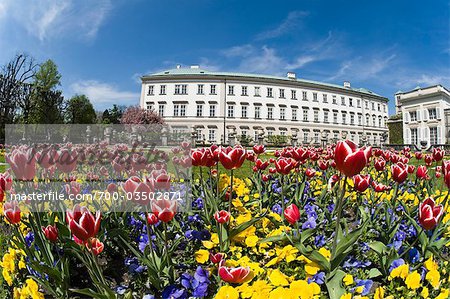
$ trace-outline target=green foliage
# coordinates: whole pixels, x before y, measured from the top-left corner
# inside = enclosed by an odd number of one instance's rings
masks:
[[[244,146],[248,146],[253,142],[253,138],[247,135],[241,135],[237,137],[239,138],[238,139],[241,145]]]
[[[63,123],[64,99],[62,95],[62,91],[56,89],[60,84],[61,75],[58,71],[56,66],[53,61],[49,60],[42,64],[34,77],[32,97],[33,109],[30,114],[31,121],[28,123],[54,124]]]
[[[66,119],[67,123],[76,124],[92,124],[96,122],[96,114],[93,106],[89,99],[84,95],[76,95],[71,98],[68,102],[66,113]]]
[[[402,121],[397,121],[393,122],[389,122],[388,124],[389,132],[389,144],[403,144],[403,125]],[[395,118],[393,117],[390,119],[395,120],[399,120],[399,118]],[[401,120],[401,116],[400,114],[400,118]]]
[[[278,135],[271,135],[267,137],[267,141],[270,145],[275,146],[277,147],[286,145],[289,139],[288,136]]]

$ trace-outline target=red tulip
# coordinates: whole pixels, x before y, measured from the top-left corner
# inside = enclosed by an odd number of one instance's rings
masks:
[[[427,154],[428,155],[425,155],[424,159],[427,166],[431,166],[431,165],[433,161],[433,157],[431,155]]]
[[[284,213],[285,219],[292,225],[299,221],[300,217],[300,212],[298,208],[295,204],[292,204],[285,208]]]
[[[448,189],[449,188],[450,190],[450,161],[443,160],[442,165],[442,170],[444,177],[444,181]]]
[[[428,176],[428,170],[426,166],[422,165],[418,166],[417,169],[416,174],[417,178],[422,179],[426,179]]]
[[[224,266],[225,262],[223,259],[219,264],[218,271],[220,278],[225,282],[237,284],[245,282],[247,279],[251,278],[251,272],[249,267],[242,267],[232,268]]]
[[[222,149],[219,153],[219,159],[224,168],[228,170],[240,168],[244,162],[246,158],[246,150],[239,146],[237,146],[233,148],[230,147],[226,148],[222,148]]]
[[[372,187],[374,188],[375,192],[382,192],[386,191],[390,189],[390,187],[374,181],[372,181]]]
[[[147,216],[147,223],[150,225],[156,225],[154,224],[158,223],[158,218],[155,214],[151,213],[148,213]]]
[[[264,173],[261,177],[261,178],[263,182],[267,182],[269,180],[269,176],[265,174]]]
[[[254,145],[253,148],[253,152],[258,155],[261,154],[263,154],[265,151],[265,146],[263,145]]]
[[[371,147],[359,149],[356,144],[349,140],[345,140],[337,143],[334,154],[336,164],[336,168],[343,173],[348,177],[351,177],[359,173],[366,166],[371,155],[372,150]]]
[[[275,162],[275,166],[278,173],[286,175],[290,173],[293,168],[295,167],[294,160],[293,160],[290,158],[280,158]]]
[[[77,159],[78,157],[77,153],[73,151],[71,153],[68,149],[64,149],[59,152],[58,153],[58,157],[56,165],[57,169],[65,173],[69,173],[73,172],[76,167],[77,163]]]
[[[435,205],[435,204],[434,200],[430,197],[423,202],[419,204],[419,222],[424,229],[426,230],[430,230],[434,228],[437,224],[442,216],[443,216],[444,210],[442,206],[443,205]]]
[[[310,178],[314,176],[316,172],[314,169],[308,168],[307,170],[306,168],[305,175]]]
[[[101,219],[101,215],[100,211],[97,211],[95,217],[92,214],[86,207],[80,207],[77,203],[73,210],[68,210],[66,214],[67,214],[66,219],[69,225],[69,228],[73,235],[85,243],[88,239],[95,237],[98,232],[100,228]]]
[[[116,184],[114,183],[110,183],[109,185],[108,183],[107,190],[110,194],[111,193],[117,192],[118,189]]]
[[[414,173],[415,169],[415,166],[413,165],[409,165],[408,164],[407,169],[408,174],[410,174]]]
[[[265,162],[261,161],[263,160],[257,159],[255,163],[255,167],[256,166],[258,170],[264,170],[268,167],[269,163],[268,161],[263,161]]]
[[[166,223],[171,221],[174,217],[177,209],[176,205],[176,201],[172,200],[168,200],[162,199],[164,200],[156,200],[152,201],[152,211],[159,220]]]
[[[318,163],[319,168],[323,171],[327,170],[329,166],[329,162],[325,160],[319,160]]]
[[[331,190],[340,179],[340,177],[336,174],[332,175],[328,181],[328,190]]]
[[[95,255],[97,256],[98,255],[102,252],[104,248],[104,244],[99,240],[96,238],[91,238],[86,244],[86,248]]]
[[[400,162],[391,166],[392,178],[394,181],[400,184],[403,183],[406,179],[408,175],[407,168],[403,163]]]
[[[380,158],[376,160],[375,159],[374,166],[377,171],[383,171],[385,167],[386,163],[386,161],[382,158]]]
[[[356,190],[360,192],[363,192],[369,187],[370,183],[370,175],[355,175],[353,178],[355,191]]]
[[[21,180],[30,181],[34,178],[36,171],[36,160],[34,156],[34,152],[33,149],[24,148],[14,149],[10,155],[6,155],[6,161],[10,166],[12,170],[15,175],[16,179]]]
[[[309,157],[309,153],[307,149],[300,147],[298,148],[294,148],[292,151],[292,158],[296,159],[295,160],[303,162],[304,161]]]
[[[423,157],[423,153],[421,152],[415,152],[415,157],[417,160],[421,160]]]
[[[133,200],[143,205],[147,203],[150,198],[150,194],[154,189],[153,185],[155,180],[152,180],[147,182],[143,182],[140,178],[136,176],[131,176],[126,182],[122,184],[122,188],[126,194],[125,195],[126,200]]]
[[[230,219],[230,215],[227,211],[223,210],[216,212],[214,215],[215,220],[220,224],[228,223]]]
[[[222,253],[215,253],[217,254],[210,253],[210,261],[214,264],[218,264],[224,259],[225,255]]]
[[[7,220],[12,224],[16,224],[20,223],[21,219],[21,212],[17,201],[15,200],[13,201],[9,201],[4,203],[3,208],[3,212]]]
[[[56,226],[56,225],[49,225],[46,227],[42,227],[43,232],[46,238],[51,242],[56,242],[58,238],[58,230]]]
[[[433,148],[432,155],[434,161],[438,162],[442,160],[445,154],[445,151],[439,148]]]

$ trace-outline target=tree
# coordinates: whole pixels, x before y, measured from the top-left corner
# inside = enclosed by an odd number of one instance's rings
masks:
[[[92,124],[96,122],[96,114],[93,106],[89,99],[84,95],[76,95],[70,99],[67,104],[66,113],[66,122],[73,124]]]
[[[25,54],[18,54],[0,70],[0,141],[4,142],[4,128],[5,124],[13,123],[18,120],[20,120],[25,123],[28,123],[28,117],[32,108],[31,95],[31,81],[35,74],[37,66],[33,58]]]
[[[63,114],[65,106],[64,99],[61,91],[56,89],[60,84],[61,75],[58,71],[55,63],[51,60],[48,60],[40,66],[38,71],[34,77],[33,88],[33,98],[34,108],[31,116],[33,123],[46,124],[54,124],[63,123]]]
[[[106,108],[102,115],[101,119],[103,124],[109,124],[111,123],[109,110],[107,109]]]
[[[164,124],[164,122],[162,118],[153,111],[140,108],[139,106],[129,106],[123,114],[120,120],[121,124]]]
[[[114,104],[112,109],[109,110],[109,119],[111,124],[120,124],[121,122],[122,115],[123,115],[126,109],[126,107],[124,106],[119,106],[115,104]]]

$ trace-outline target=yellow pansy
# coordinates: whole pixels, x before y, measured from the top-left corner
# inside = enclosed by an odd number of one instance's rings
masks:
[[[353,284],[354,282],[353,276],[350,274],[346,274],[344,278],[343,277],[343,282],[348,286]]]
[[[269,297],[269,299],[289,299],[293,298],[291,293],[290,289],[285,288],[281,287],[278,287],[270,292]]]
[[[275,286],[285,286],[289,285],[288,277],[279,270],[277,269],[273,270],[272,270],[269,276],[269,279],[271,283]]]
[[[310,284],[305,280],[296,280],[291,283],[290,288],[294,294],[300,297],[300,299],[311,299],[315,297],[316,295],[320,294],[320,286],[314,282]]]
[[[392,279],[398,277],[403,278],[401,279],[406,279],[407,275],[408,277],[409,269],[409,265],[407,264],[403,264],[393,269],[390,274],[390,278]]]
[[[379,287],[375,290],[374,299],[383,299],[384,297],[385,292],[383,287]]]
[[[245,239],[245,243],[247,246],[248,247],[254,247],[256,246],[259,239],[257,236],[253,235],[254,236],[249,236]]]
[[[317,251],[329,261],[331,256],[331,254],[329,250],[324,247],[321,248]]]
[[[352,294],[350,293],[346,293],[344,294],[339,298],[342,299],[351,299],[352,298]]]
[[[420,294],[424,299],[429,298],[429,292],[427,287],[423,287],[421,292]]]
[[[206,263],[209,259],[209,251],[202,249],[201,249],[194,253],[195,257],[195,258],[198,263],[202,264]]]
[[[414,271],[408,275],[405,281],[406,284],[408,288],[414,290],[420,287],[421,280],[421,276],[420,275],[417,271]]]
[[[431,255],[430,257],[427,261],[426,260],[424,264],[427,270],[429,271],[434,270],[438,270],[438,266],[436,262],[433,261],[433,257]]]
[[[309,263],[304,266],[305,270],[306,273],[310,275],[314,275],[318,273],[320,269],[319,265],[314,262],[310,262],[312,263]]]
[[[426,275],[426,280],[428,280],[431,285],[436,289],[439,287],[440,281],[440,273],[436,270],[435,269],[428,271],[428,273]]]
[[[218,299],[239,299],[239,294],[237,290],[231,286],[222,286],[218,291],[215,297],[213,298]]]
[[[442,289],[440,293],[435,299],[448,299],[450,296],[450,290],[448,289]]]

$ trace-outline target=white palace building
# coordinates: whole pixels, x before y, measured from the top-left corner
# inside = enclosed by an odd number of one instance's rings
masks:
[[[342,86],[297,78],[295,73],[289,72],[286,77],[252,74],[208,71],[196,66],[182,68],[179,64],[177,68],[141,77],[142,85],[140,104],[142,108],[155,110],[170,127],[172,132],[187,133],[196,132],[197,140],[204,143],[227,143],[230,136],[246,135],[257,141],[272,135],[283,135],[298,140],[297,144],[319,144],[345,138],[361,143],[380,145],[387,136],[388,99],[366,89],[351,87],[350,82],[345,82]]]

